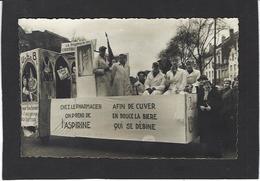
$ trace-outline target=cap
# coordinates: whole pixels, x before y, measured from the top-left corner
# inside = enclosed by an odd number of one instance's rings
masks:
[[[193,64],[195,62],[192,60],[188,60],[187,59],[186,64]]]
[[[206,75],[201,75],[198,80],[199,81],[203,81],[204,80],[208,81],[208,79]]]
[[[100,48],[99,46],[99,51],[103,51],[107,49],[105,46],[101,46]]]
[[[154,62],[152,65],[152,67],[159,67],[159,63],[158,62]]]
[[[225,78],[224,81],[224,82],[228,82],[231,83],[231,80],[229,78]]]
[[[128,57],[124,54],[119,54],[119,57],[121,58],[125,58]]]

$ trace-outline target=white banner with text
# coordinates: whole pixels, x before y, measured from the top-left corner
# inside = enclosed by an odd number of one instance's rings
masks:
[[[56,136],[73,137],[81,137],[107,139],[142,141],[162,142],[177,143],[188,143],[194,139],[196,135],[194,127],[196,119],[196,94],[177,94],[179,95],[157,96],[137,96],[115,97],[93,97],[73,99],[51,99],[50,124],[50,135]]]

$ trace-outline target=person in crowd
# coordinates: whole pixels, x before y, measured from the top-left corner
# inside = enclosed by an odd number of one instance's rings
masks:
[[[206,81],[209,81],[206,75],[202,75],[198,78],[198,82],[195,86],[196,92],[199,98],[200,96],[201,98],[201,94],[202,95],[204,91],[203,86]]]
[[[159,67],[159,63],[158,62],[154,62],[152,65],[152,70],[147,76],[147,78],[145,82],[145,90],[143,94],[144,95],[161,95],[163,92],[165,88],[165,79],[164,74],[160,71]]]
[[[187,60],[186,63],[186,70],[187,80],[187,84],[185,88],[185,91],[191,93],[196,93],[196,86],[198,85],[198,81],[197,80],[199,79],[200,75],[201,75],[199,70],[194,69],[193,66],[194,66],[193,61],[189,60]]]
[[[198,83],[195,87],[199,88],[203,88],[204,83],[207,81],[208,81],[208,79],[206,75],[201,75],[198,79]]]
[[[169,86],[168,90],[163,94],[165,95],[174,94],[178,93],[177,94],[184,90],[185,87],[187,82],[187,77],[185,71],[185,70],[178,68],[178,64],[177,62],[173,62],[172,65],[171,70],[169,70],[166,74],[166,80],[165,82],[166,86]]]
[[[126,55],[122,54],[120,54],[119,57],[119,62],[114,64],[112,67],[111,81],[112,89],[112,96],[123,96],[130,95],[130,85],[129,74],[130,74],[128,66],[126,64]]]
[[[200,141],[206,149],[206,153],[208,157],[209,156],[220,157],[222,152],[221,128],[221,121],[219,118],[219,112],[221,100],[219,93],[216,89],[216,88],[211,85],[210,81],[206,80],[205,80],[203,84],[203,89],[198,96],[198,102],[197,100],[198,108],[199,132],[200,136]]]
[[[105,55],[106,53],[106,47],[102,46],[99,49],[99,54],[94,61],[93,67],[93,71],[95,75],[97,92],[97,96],[110,96],[111,94],[111,84],[110,86],[111,80],[111,71],[109,66],[109,62],[107,60]]]
[[[222,118],[224,126],[223,125],[224,131],[223,137],[224,143],[224,147],[225,151],[230,151],[234,152],[236,150],[237,130],[237,123],[238,103],[238,80],[239,79],[235,78],[233,84],[232,83],[232,88],[225,92],[222,96],[221,118]]]
[[[145,89],[145,83],[146,77],[145,72],[141,71],[137,73],[138,79],[138,80],[139,81],[135,82],[134,87],[136,94],[137,95],[142,95],[144,93]]]
[[[231,80],[227,78],[225,80],[224,78],[223,88],[224,89],[220,90],[221,94],[222,97],[226,95],[225,94],[231,89]]]

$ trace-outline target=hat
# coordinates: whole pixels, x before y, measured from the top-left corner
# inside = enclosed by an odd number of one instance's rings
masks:
[[[176,61],[172,61],[171,64],[177,66],[179,66],[179,63]]]
[[[152,65],[152,67],[159,67],[159,63],[158,62],[154,62]]]
[[[203,81],[204,80],[208,81],[208,79],[206,75],[201,75],[198,80],[199,81]]]
[[[188,60],[187,59],[186,64],[193,64],[194,63],[193,60]]]
[[[128,57],[124,54],[119,54],[119,57],[124,58]]]
[[[99,52],[104,51],[107,49],[105,46],[101,46],[100,48],[99,46]]]
[[[231,80],[229,78],[225,78],[224,81],[224,82],[228,82],[231,83]]]

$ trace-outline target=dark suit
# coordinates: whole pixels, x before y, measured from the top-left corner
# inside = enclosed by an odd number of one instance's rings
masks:
[[[238,89],[230,89],[222,95],[222,96],[221,117],[223,121],[223,132],[224,130],[223,139],[224,143],[226,148],[230,148],[234,149],[235,147],[236,142],[237,126],[236,119],[237,121],[237,116],[238,96]]]
[[[220,153],[221,145],[222,132],[221,128],[223,123],[222,122],[219,116],[219,112],[221,103],[221,98],[219,93],[216,88],[213,88],[208,94],[208,96],[206,100],[204,100],[204,92],[203,88],[198,88],[198,112],[199,126],[200,142],[206,144],[208,148],[208,152],[213,153]],[[211,108],[211,110],[207,111],[206,110],[202,111],[199,106],[207,106],[208,104]]]

